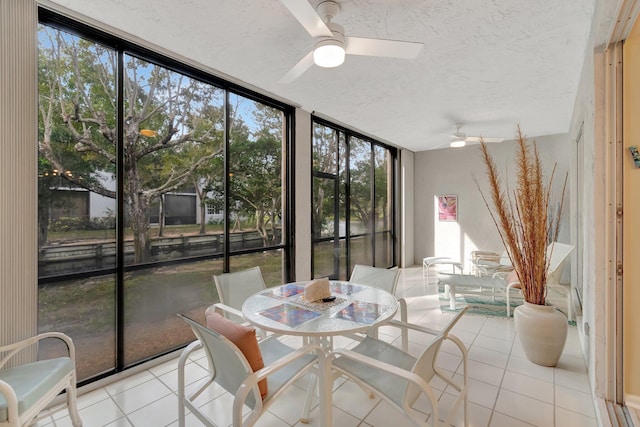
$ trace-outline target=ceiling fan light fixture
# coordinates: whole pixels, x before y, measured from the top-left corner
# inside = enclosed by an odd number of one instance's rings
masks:
[[[331,38],[327,38],[318,42],[315,47],[313,53],[314,63],[320,67],[329,68],[340,66],[344,61],[346,52],[345,53],[344,43],[339,40]]]
[[[459,139],[461,140],[455,140],[451,142],[450,143],[450,147],[454,148],[458,148],[463,147],[466,145],[466,141],[463,139]]]

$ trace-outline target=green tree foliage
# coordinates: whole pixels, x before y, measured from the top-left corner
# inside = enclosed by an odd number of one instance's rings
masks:
[[[255,125],[252,129],[237,118],[231,133],[229,163],[230,174],[229,185],[230,199],[237,218],[250,218],[254,220],[254,227],[261,235],[265,244],[276,244],[281,242],[275,241],[279,236],[277,232],[282,214],[282,146],[284,119],[281,111],[262,104],[251,102],[249,108]],[[251,101],[242,100],[246,103]]]
[[[313,214],[312,218],[313,222],[312,230],[315,238],[320,238],[325,236],[333,237],[334,233],[335,207],[335,197],[342,197],[341,201],[344,202],[345,192],[341,191],[338,196],[335,194],[334,183],[334,178],[339,172],[336,167],[338,157],[344,157],[346,153],[340,153],[338,146],[338,133],[334,130],[325,126],[315,124],[313,128],[314,133],[313,138],[313,154],[312,152],[314,173],[321,176],[314,177],[313,187]]]
[[[125,59],[124,85],[125,91],[123,137],[125,175],[123,196],[128,210],[128,225],[132,228],[136,262],[147,260],[150,254],[149,219],[150,207],[159,201],[163,195],[196,181],[200,169],[222,151],[221,105],[223,92],[219,89],[128,55]],[[117,138],[116,53],[97,44],[42,26],[40,32],[39,68],[40,88],[39,116],[41,164],[54,170],[66,181],[65,185],[80,187],[107,197],[116,198],[115,190],[107,187],[108,177],[114,177],[117,163]],[[53,189],[44,180],[41,186],[42,194]],[[48,222],[47,214],[42,213],[41,224]],[[43,201],[53,199],[44,195]]]
[[[389,191],[390,166],[388,162],[388,150],[374,145],[372,154],[372,143],[352,136],[349,140],[349,197],[351,224],[359,226],[355,233],[370,233],[372,221],[388,219]],[[319,175],[314,181],[313,233],[315,238],[333,236],[334,206],[334,198],[338,198],[339,206],[346,206],[347,196],[345,179],[347,154],[344,148],[347,144],[341,144],[338,132],[328,127],[316,124],[314,128],[313,147],[313,158],[314,172]],[[325,178],[337,176],[339,184],[338,194],[334,195],[334,180]],[[386,228],[389,224],[377,224],[376,229],[381,225]],[[372,180],[376,191],[372,194]]]

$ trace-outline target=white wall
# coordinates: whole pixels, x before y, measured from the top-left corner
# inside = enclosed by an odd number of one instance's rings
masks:
[[[117,207],[115,199],[103,196],[93,192],[90,192],[89,197],[90,198],[89,205],[90,209],[89,216],[91,218],[102,218],[111,215],[115,215]],[[99,171],[95,173],[96,177],[107,190],[116,192],[116,182],[113,174]]]
[[[478,144],[461,148],[453,148],[420,152],[415,154],[415,254],[415,263],[421,265],[422,258],[429,256],[447,256],[463,261],[468,271],[470,252],[474,250],[490,250],[501,254],[504,248],[488,210],[478,189],[478,184],[487,197],[489,196],[485,169]],[[553,165],[557,163],[554,179],[554,192],[559,199],[564,178],[570,168],[569,153],[570,148],[567,134],[529,138],[537,144],[543,165],[546,179],[550,178]],[[513,186],[515,182],[514,150],[516,142],[506,141],[500,144],[489,144],[489,150],[507,185]],[[441,222],[437,220],[435,196],[449,194],[458,195],[458,222]],[[568,204],[569,190],[567,185],[563,218],[558,241],[569,243]],[[526,135],[526,122],[522,130]]]
[[[311,159],[311,113],[296,107],[295,120],[296,125],[295,132],[295,186],[294,203],[295,215],[294,219],[295,225],[295,233],[294,237],[295,245],[295,281],[311,280]]]
[[[597,0],[594,20],[587,45],[570,128],[570,139],[575,140],[582,126],[583,132],[583,153],[580,160],[574,153],[573,165],[579,161],[584,163],[584,173],[579,177],[574,171],[573,182],[579,180],[583,183],[582,202],[580,206],[575,205],[575,212],[583,217],[582,228],[574,230],[572,238],[582,235],[584,243],[582,250],[582,269],[584,300],[582,317],[578,319],[578,327],[594,396],[607,399],[613,398],[612,390],[615,382],[615,373],[610,365],[615,347],[615,330],[608,318],[608,314],[615,310],[615,304],[607,293],[607,288],[614,289],[608,281],[612,269],[607,265],[611,255],[610,243],[614,237],[610,230],[610,184],[614,181],[613,172],[610,168],[610,146],[607,142],[606,124],[608,120],[606,86],[609,63],[605,50],[611,39],[623,0]],[[604,410],[601,400],[596,408]],[[601,419],[607,419],[607,414],[600,414]]]
[[[579,331],[590,374],[590,380],[596,395],[602,395],[607,386],[603,382],[605,377],[606,323],[603,286],[605,273],[602,269],[605,263],[596,262],[599,256],[606,255],[603,223],[607,214],[603,210],[606,198],[604,185],[605,163],[602,143],[604,136],[602,127],[596,131],[596,122],[603,122],[603,110],[596,112],[596,102],[601,110],[604,99],[598,101],[592,88],[596,85],[596,79],[600,80],[597,92],[598,97],[603,98],[604,92],[602,84],[604,77],[605,59],[602,53],[595,55],[592,52],[589,56],[592,63],[585,62],[584,68],[572,124],[572,135],[577,134],[579,126],[584,122],[583,150],[584,174],[574,178],[583,181],[582,206],[576,206],[576,211],[582,215],[583,229],[574,231],[575,235],[581,234],[584,242],[582,250],[582,269],[584,302],[582,317],[578,322]],[[590,337],[585,333],[584,324],[590,325]],[[603,342],[596,345],[598,335]],[[596,115],[601,116],[596,120]]]

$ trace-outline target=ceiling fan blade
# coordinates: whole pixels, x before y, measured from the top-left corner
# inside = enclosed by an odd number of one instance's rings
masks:
[[[313,50],[304,57],[281,78],[278,82],[283,84],[290,83],[296,79],[300,76],[311,67],[314,63],[313,54]]]
[[[502,138],[498,138],[482,137],[482,140],[486,143],[500,143],[504,141],[504,139]],[[467,137],[466,140],[467,142],[476,143],[480,143],[480,141],[481,137]]]
[[[413,59],[417,57],[424,45],[423,43],[370,38],[352,37],[345,37],[346,47],[346,53],[355,55],[374,56]]]
[[[307,0],[280,0],[290,12],[309,33],[313,37],[332,37],[333,35],[331,31],[323,21],[321,17],[317,14],[315,10]]]

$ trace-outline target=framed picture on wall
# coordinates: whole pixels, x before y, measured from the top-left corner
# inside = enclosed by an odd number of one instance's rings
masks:
[[[457,221],[457,195],[441,195],[437,196],[438,202],[438,217],[439,221]]]

